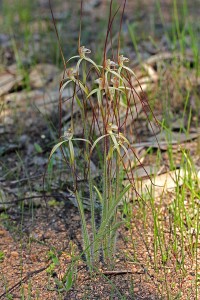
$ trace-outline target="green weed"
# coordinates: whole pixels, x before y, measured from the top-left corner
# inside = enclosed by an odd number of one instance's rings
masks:
[[[0,251],[0,263],[3,262],[3,261],[5,257],[5,253],[2,251]]]

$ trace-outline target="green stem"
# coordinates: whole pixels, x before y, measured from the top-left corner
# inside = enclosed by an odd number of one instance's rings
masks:
[[[75,194],[77,200],[79,212],[80,214],[82,226],[83,236],[84,249],[86,257],[86,261],[90,271],[92,271],[91,266],[91,260],[90,245],[90,241],[86,224],[85,214],[84,212],[84,208],[81,200],[78,191],[76,191]]]
[[[93,195],[93,183],[91,173],[90,164],[89,166],[89,171],[88,169],[89,177],[88,175],[89,183],[89,190],[90,196],[91,214],[91,222],[93,238],[92,239],[92,250],[91,248],[92,255],[92,259],[95,261],[99,260],[98,259],[98,249],[96,249],[95,244],[96,236],[96,232],[95,215],[95,203]]]
[[[116,152],[116,179],[115,190],[114,201],[112,201],[112,205],[114,204],[119,194],[120,190],[119,183],[120,185],[120,156],[117,150]],[[117,208],[116,208],[114,213],[112,222],[111,223],[110,241],[111,253],[113,253],[115,252],[116,240],[116,232],[112,232],[112,228],[117,224]]]
[[[107,176],[108,174],[107,157],[107,138],[105,138],[104,141],[104,163],[103,167],[104,171],[103,184],[103,195],[102,212],[102,216],[101,223],[105,220],[107,219],[108,205],[108,184],[107,186],[108,180]],[[107,256],[107,249],[108,247],[107,242],[107,238],[105,235],[102,242],[103,246],[103,254],[105,259]]]

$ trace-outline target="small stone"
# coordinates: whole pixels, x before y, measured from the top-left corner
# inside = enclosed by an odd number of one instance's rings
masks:
[[[0,234],[1,238],[3,236],[5,236],[5,231],[1,230],[0,229]]]
[[[11,256],[16,257],[16,258],[20,256],[19,255],[17,251],[12,251],[11,254]]]
[[[82,294],[81,293],[77,293],[77,297],[82,297]]]
[[[137,273],[137,268],[133,267],[132,270],[133,273]]]
[[[26,284],[23,285],[24,289],[28,289],[29,288],[28,284],[24,283]]]
[[[78,216],[74,216],[73,219],[75,221],[80,221],[80,216],[76,215]]]

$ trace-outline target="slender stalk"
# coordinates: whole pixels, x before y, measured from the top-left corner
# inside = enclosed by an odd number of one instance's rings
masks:
[[[91,259],[90,244],[91,244],[90,241],[88,232],[87,227],[86,221],[83,204],[82,202],[78,191],[75,191],[75,195],[77,200],[79,212],[80,214],[82,227],[83,237],[84,249],[86,257],[87,264],[89,268],[90,271],[92,271],[92,263]]]
[[[198,298],[199,291],[198,280],[199,279],[198,276],[199,276],[198,271],[199,264],[198,263],[198,247],[199,241],[200,225],[200,220],[199,205],[197,208],[197,227],[195,247],[195,261],[196,265],[195,272],[195,295],[197,300]]]
[[[107,138],[105,138],[104,143],[104,160],[103,171],[104,169],[103,176],[103,197],[102,212],[102,216],[101,223],[107,219],[107,213],[109,208],[108,197],[108,173],[107,156]],[[108,256],[108,247],[107,243],[108,237],[106,233],[103,243],[103,249],[104,258]]]
[[[91,248],[92,258],[94,261],[94,262],[98,260],[98,252],[95,253],[94,251],[95,245],[96,235],[96,231],[95,214],[95,204],[93,192],[93,182],[91,174],[91,169],[89,164],[88,176],[89,186],[90,201],[91,209],[91,217],[92,235],[92,243]],[[95,250],[96,252],[96,249]]]
[[[120,190],[119,186],[120,184],[120,156],[118,152],[116,150],[116,179],[115,186],[114,197],[112,199],[112,205],[114,204],[119,194]],[[116,208],[114,213],[112,222],[111,222],[110,239],[110,243],[111,253],[113,253],[115,252],[116,240],[116,232],[112,232],[112,228],[117,224],[117,208]]]

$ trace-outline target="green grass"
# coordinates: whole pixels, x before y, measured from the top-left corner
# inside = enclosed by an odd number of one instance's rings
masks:
[[[77,265],[79,260],[85,259],[89,270],[98,273],[98,264],[103,255],[105,265],[114,268],[113,262],[117,245],[117,232],[120,226],[126,226],[130,235],[125,238],[125,242],[131,244],[133,252],[125,258],[135,264],[140,264],[141,258],[141,251],[138,247],[140,239],[147,253],[150,249],[150,255],[145,262],[147,268],[153,268],[161,283],[158,290],[162,297],[169,299],[181,299],[183,291],[180,286],[175,291],[176,283],[168,284],[168,268],[173,267],[176,274],[183,277],[187,275],[187,258],[191,258],[195,267],[195,279],[191,289],[195,291],[195,299],[199,298],[198,285],[199,281],[198,264],[199,222],[199,192],[198,181],[195,177],[195,163],[189,152],[185,148],[180,149],[181,157],[179,167],[184,170],[183,185],[178,187],[179,176],[177,179],[177,186],[170,202],[167,206],[163,205],[165,198],[163,194],[158,202],[153,195],[153,186],[146,195],[142,195],[142,199],[133,198],[128,204],[130,186],[123,188],[122,183],[123,155],[127,155],[130,144],[124,135],[120,134],[122,130],[118,116],[120,101],[127,103],[128,115],[131,111],[128,92],[125,88],[124,78],[132,74],[132,70],[124,65],[111,67],[105,58],[102,65],[103,45],[100,44],[103,36],[102,29],[97,34],[97,50],[91,54],[83,48],[79,47],[77,56],[70,61],[71,65],[76,67],[72,73],[68,72],[62,84],[62,90],[69,85],[73,86],[75,93],[72,103],[76,101],[80,108],[83,127],[83,137],[76,136],[76,122],[72,118],[71,125],[71,131],[65,132],[61,130],[60,139],[56,141],[54,129],[52,129],[54,142],[57,143],[51,152],[47,172],[46,188],[49,192],[53,183],[57,176],[55,172],[56,164],[55,153],[60,147],[68,163],[67,167],[63,164],[63,168],[70,168],[73,179],[73,192],[77,200],[82,224],[82,253],[77,256],[72,245],[71,250],[72,262],[69,266],[62,281],[56,281],[59,296],[62,300],[62,293],[70,291],[77,279]],[[175,56],[170,63],[175,66],[170,75],[174,81],[179,81],[178,67],[184,66],[189,70],[194,68],[196,76],[199,76],[199,49],[198,26],[193,25],[188,15],[187,1],[183,1],[182,11],[178,11],[177,1],[173,0],[172,21],[171,26],[165,26],[161,3],[157,0],[157,7],[164,28],[164,32],[171,46],[171,52],[181,51],[182,55],[186,54],[187,50],[191,50],[194,62],[192,68],[190,63],[184,59],[180,63]],[[23,53],[28,53],[32,37],[30,26],[32,19],[32,11],[36,8],[29,0],[16,2],[12,9],[4,0],[2,9],[6,16],[5,29],[13,35],[13,20],[17,10],[20,27],[20,32],[24,38]],[[162,103],[163,111],[162,130],[166,130],[168,138],[167,159],[170,170],[177,169],[176,154],[170,142],[172,137],[171,119],[177,115],[177,109],[172,111],[172,105],[175,100],[168,89],[167,83],[159,81],[158,86],[158,92],[151,101],[152,106],[156,111],[157,95]],[[177,83],[176,91],[182,100],[178,113],[182,120],[179,132],[189,135],[190,129],[194,124],[194,113],[191,108],[190,102],[192,95],[196,97],[196,107],[198,112],[198,92],[192,89],[184,88]],[[141,37],[146,36],[138,34],[140,24],[134,23],[128,23],[128,30],[138,61],[142,63],[140,48]],[[81,164],[76,156],[76,148],[81,148],[86,162],[84,172],[87,185],[87,192],[79,190],[77,173],[81,168]],[[22,56],[19,52],[17,40],[13,36],[12,41],[15,58],[20,69],[25,75],[25,86],[29,89],[28,69],[23,69]],[[18,158],[20,162],[17,175],[3,165],[7,179],[16,176],[20,178],[20,169],[24,170],[30,191],[32,190],[31,180],[21,157],[18,153]],[[52,263],[47,270],[50,276],[59,265],[57,254],[50,252],[49,257]],[[100,170],[101,181],[93,179],[90,168],[90,160],[95,161]],[[102,275],[111,286],[111,300],[116,295],[121,299],[127,299],[108,278]],[[59,45],[54,41],[52,45],[52,62],[60,65],[61,61],[58,53]],[[146,153],[153,155],[157,165],[162,166],[162,153],[158,150],[156,154],[150,147]],[[83,204],[83,199],[85,195],[90,201],[90,220]],[[141,229],[139,241],[134,236],[134,222]],[[97,201],[101,208],[100,219],[100,224],[96,222],[97,213],[95,207]],[[36,153],[42,154],[45,149],[35,141],[34,145]],[[93,133],[94,122],[98,126],[103,123],[101,131]],[[88,109],[92,110],[94,118],[91,123],[87,116]],[[88,31],[83,32],[81,39],[85,41],[89,39]],[[23,218],[24,208],[22,203],[21,212],[21,234],[23,227]],[[118,77],[119,85],[113,86],[114,75]],[[134,299],[134,281],[129,291]],[[106,86],[98,78],[107,78],[108,86]],[[30,63],[34,65],[38,60],[37,53]],[[150,35],[149,40],[157,45],[155,37]],[[1,213],[0,218],[4,219],[10,217],[5,213]],[[111,173],[112,165],[116,165],[114,177]],[[114,116],[113,120],[108,118],[110,111]],[[9,227],[8,220],[3,220],[5,226]],[[68,53],[74,52],[74,43]],[[101,21],[101,28],[105,28],[105,22]],[[48,206],[55,206],[54,199]],[[199,127],[199,122],[197,117],[195,126]],[[4,259],[4,254],[0,254],[0,261]],[[12,299],[12,295],[6,295],[7,299]],[[122,201],[123,205],[119,208],[118,203]],[[165,66],[168,70],[170,66],[167,62]],[[24,293],[21,289],[21,297],[24,298]],[[86,291],[85,300],[89,296]],[[62,25],[58,30],[63,31]],[[112,100],[113,106],[109,105]],[[188,37],[190,41],[188,46]],[[31,282],[29,289],[31,291]]]
[[[172,262],[174,257],[176,258],[174,266],[177,272],[182,272],[185,276],[187,273],[187,258],[191,257],[196,267],[194,283],[192,289],[195,290],[195,299],[199,298],[198,287],[198,265],[197,256],[198,250],[197,241],[199,238],[199,207],[195,199],[199,199],[198,179],[195,179],[196,173],[195,164],[189,152],[182,148],[181,162],[179,167],[184,170],[183,185],[179,187],[178,185],[179,177],[177,177],[177,186],[174,198],[168,208],[165,217],[163,215],[163,209],[162,196],[159,203],[156,203],[151,190],[147,200],[143,197],[145,201],[146,205],[142,202],[138,205],[138,214],[142,219],[143,225],[153,237],[153,262],[155,270],[162,270],[164,275],[163,280],[163,292],[167,299],[181,299],[181,295],[184,291],[180,289],[176,296],[167,281],[166,266],[170,261]],[[184,55],[190,49],[193,56],[194,65],[192,69],[196,70],[196,76],[199,76],[199,50],[198,45],[199,41],[198,32],[198,25],[192,24],[188,14],[187,1],[183,1],[182,11],[178,10],[177,5],[177,1],[173,1],[173,8],[172,25],[166,28],[162,9],[161,1],[157,1],[157,6],[163,26],[165,29],[165,33],[172,46],[172,51],[179,51]],[[183,95],[183,86],[175,86],[179,91],[182,98],[182,111],[178,113],[182,119],[182,126],[180,126],[180,133],[183,132],[189,136],[191,125],[195,125],[194,118],[194,112],[191,111],[190,102],[191,96],[195,94],[195,90],[187,90]],[[176,101],[176,99],[170,99],[171,95],[166,92],[166,113],[163,114],[163,121],[162,126],[167,132],[169,145],[167,151],[168,155],[169,167],[172,171],[177,168],[176,155],[170,143],[172,132],[170,118],[177,113],[173,112],[171,106],[172,101]],[[138,49],[139,41],[137,36],[136,25],[129,24],[129,31],[131,40],[139,61],[142,63]],[[125,207],[127,225],[130,231],[132,220],[138,217],[131,214],[134,208],[135,200],[132,204],[128,204],[129,208]],[[146,236],[144,231],[143,239],[144,245],[147,249],[151,249],[152,245],[148,241],[148,232]],[[172,77],[178,82],[178,73],[175,68]],[[135,248],[135,241],[132,240],[135,258],[139,257]],[[191,68],[190,64],[184,61],[180,62],[189,69]],[[166,233],[169,227],[171,229],[170,238]],[[160,94],[164,94],[163,86]],[[189,249],[185,250],[187,242]],[[188,119],[185,126],[184,119]],[[189,46],[188,42],[188,37],[191,42]],[[166,220],[170,221],[168,226]],[[173,62],[177,62],[176,57]],[[200,125],[196,123],[197,128]]]
[[[188,258],[192,259],[196,268],[195,274],[196,278],[193,287],[193,291],[196,290],[196,299],[198,299],[198,273],[197,269],[198,263],[197,259],[199,234],[199,207],[196,199],[199,199],[198,185],[198,181],[194,180],[195,172],[194,166],[191,157],[183,150],[181,167],[185,170],[185,175],[183,179],[184,183],[181,187],[177,186],[174,198],[168,205],[168,208],[163,211],[163,203],[164,199],[155,200],[151,191],[149,196],[145,201],[145,196],[142,197],[145,204],[142,201],[137,210],[137,215],[133,215],[133,213],[135,202],[127,204],[124,207],[126,225],[131,231],[132,223],[137,223],[137,218],[139,218],[143,224],[144,231],[141,232],[144,246],[147,250],[151,248],[153,262],[149,264],[158,272],[158,278],[160,278],[159,272],[164,272],[163,285],[163,295],[167,296],[167,299],[175,299],[173,289],[168,283],[166,271],[166,267],[174,261],[173,266],[177,273],[187,274],[188,262]],[[138,258],[141,254],[139,249],[135,246],[135,237],[132,241],[134,252],[133,261],[137,262]],[[170,236],[166,233],[170,230],[171,231]],[[151,240],[149,242],[149,236],[152,236]],[[184,292],[180,289],[180,293]],[[177,184],[179,179],[177,178]]]
[[[5,257],[5,253],[2,251],[0,251],[0,264],[4,259]]]

